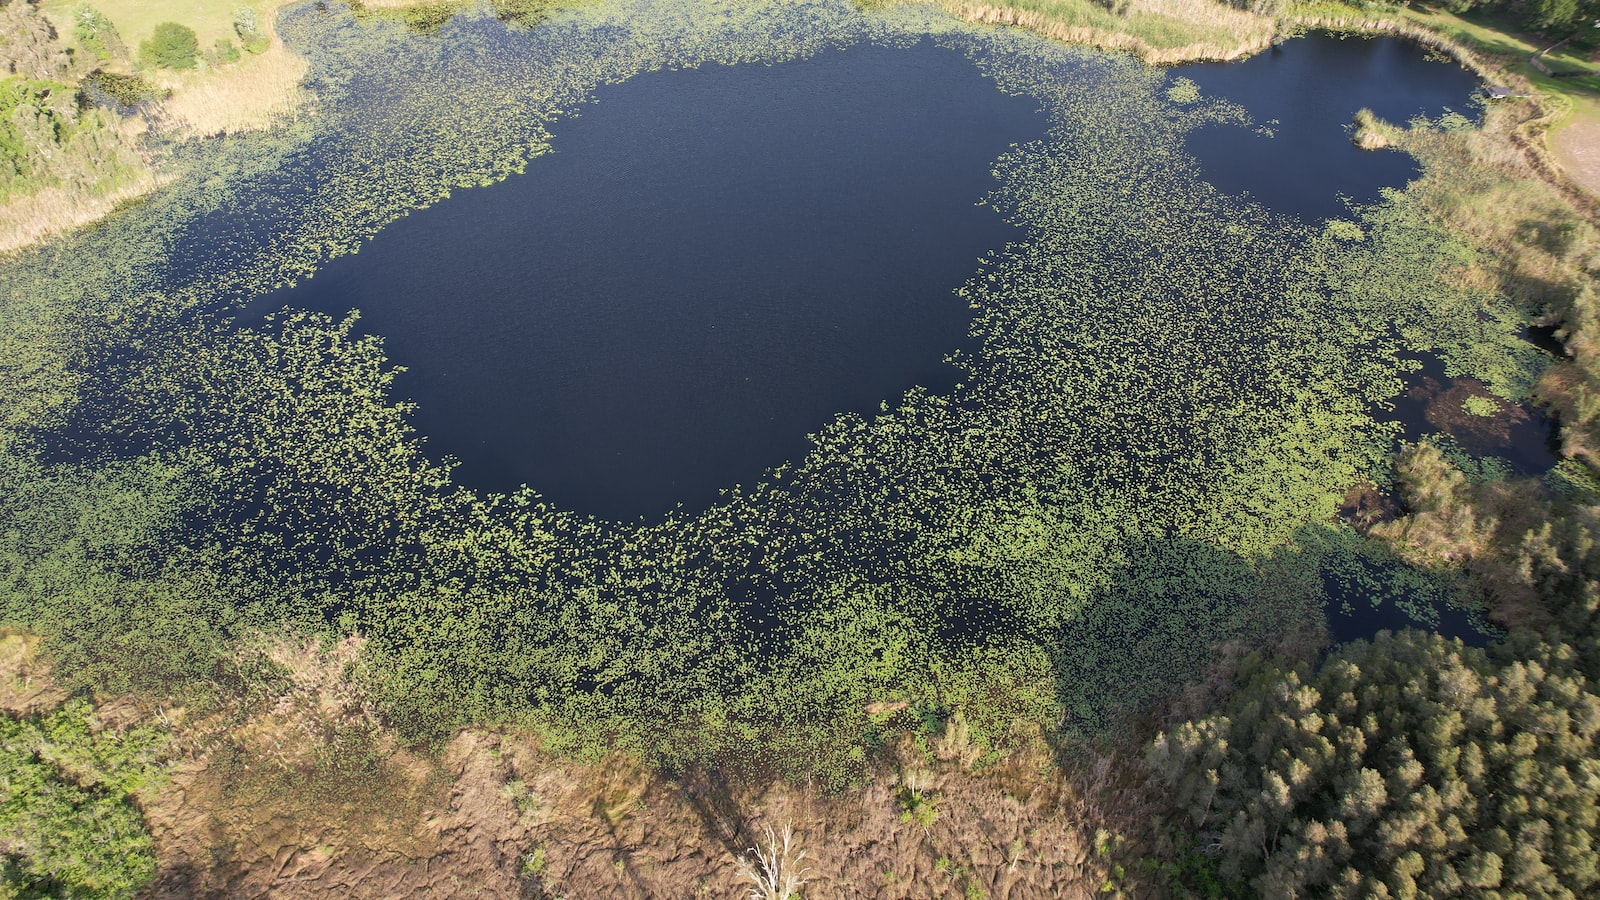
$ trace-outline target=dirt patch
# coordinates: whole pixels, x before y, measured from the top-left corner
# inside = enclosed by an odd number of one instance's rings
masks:
[[[1591,194],[1600,197],[1600,121],[1584,121],[1571,124],[1551,134],[1549,140],[1553,155],[1569,176]]]
[[[275,693],[244,708],[183,716],[174,739],[179,751],[166,785],[144,802],[162,866],[149,897],[554,898],[675,898],[748,896],[750,881],[739,863],[771,834],[790,830],[806,898],[1091,897],[1104,884],[1112,863],[1093,836],[1108,818],[1081,798],[1115,797],[1116,766],[1089,766],[1075,782],[1040,747],[974,771],[979,754],[958,726],[929,739],[927,752],[907,742],[884,756],[878,774],[866,784],[835,795],[800,784],[733,784],[706,770],[667,778],[620,754],[588,764],[553,758],[531,733],[465,730],[437,754],[402,747],[374,721],[365,700],[347,677],[360,645],[350,641],[332,648],[279,644],[266,650],[280,676]]]
[[[703,772],[668,781],[652,778],[622,760],[576,771],[515,749],[513,766],[534,801],[530,813],[542,887],[551,897],[663,898],[744,896],[751,886],[737,861],[789,828],[802,859],[807,898],[969,896],[998,898],[1094,896],[1108,867],[1093,855],[1080,830],[1083,820],[1070,815],[1072,792],[1033,773],[1035,791],[1027,800],[1005,790],[1003,774],[974,775],[960,764],[919,763],[902,771],[885,771],[865,786],[833,796],[805,786],[775,785],[759,791],[734,790]],[[920,822],[907,814],[906,783],[912,783],[931,810]]]
[[[739,864],[767,835],[791,827],[807,898],[1040,897],[1089,898],[1103,884],[1109,863],[1091,850],[1073,806],[1074,792],[1030,766],[1032,787],[1023,798],[1007,790],[1002,770],[981,775],[936,761],[912,776],[934,813],[920,824],[905,815],[901,774],[890,770],[862,787],[838,795],[782,784],[756,790],[732,788],[705,772],[664,780],[621,757],[586,766],[546,758],[529,737],[466,731],[450,744],[443,761],[448,784],[427,803],[413,804],[400,796],[389,819],[358,829],[333,811],[310,809],[289,798],[256,793],[240,804],[212,760],[196,760],[183,767],[148,812],[161,849],[162,871],[151,897],[383,897],[676,898],[745,896],[751,884]]]
[[[271,772],[264,779],[227,754],[189,761],[173,774],[170,785],[146,810],[163,863],[151,897],[338,897],[361,898],[444,897],[518,897],[527,889],[520,875],[520,849],[527,841],[513,809],[497,792],[501,769],[480,736],[464,735],[450,746],[442,762],[415,772],[410,780],[395,783],[395,793],[340,803],[317,796],[301,796]],[[361,815],[363,800],[392,803],[386,814]],[[283,794],[260,790],[272,786],[289,788]]]
[[[1363,533],[1375,525],[1394,520],[1398,512],[1398,503],[1391,493],[1381,491],[1369,481],[1363,481],[1351,487],[1342,500],[1338,517]]]

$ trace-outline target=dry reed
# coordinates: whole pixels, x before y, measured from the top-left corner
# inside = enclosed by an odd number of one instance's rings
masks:
[[[1071,25],[1043,11],[960,1],[945,4],[955,15],[970,22],[1019,26],[1061,41],[1103,49],[1129,51],[1150,65],[1165,65],[1203,59],[1233,60],[1269,47],[1277,32],[1274,20],[1207,0],[1134,0],[1125,14],[1115,15],[1121,27],[1114,30],[1090,25]],[[1135,30],[1153,30],[1154,24],[1165,24],[1184,32],[1194,32],[1196,40],[1177,46],[1157,46]],[[1203,37],[1226,34],[1234,39],[1229,41]]]
[[[174,76],[165,84],[172,92],[156,112],[157,121],[167,130],[187,137],[198,138],[263,129],[293,118],[306,100],[300,85],[308,69],[305,60],[289,51],[274,34],[267,50],[233,65],[207,72]]]
[[[148,193],[168,180],[146,169],[113,189],[97,191],[71,185],[50,186],[32,194],[14,199],[0,206],[0,254],[12,252],[54,235],[65,233],[103,218],[120,205]]]

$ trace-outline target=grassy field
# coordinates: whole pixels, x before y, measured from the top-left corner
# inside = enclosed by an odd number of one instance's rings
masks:
[[[1600,67],[1569,47],[1558,50],[1543,58],[1544,65],[1565,77],[1552,77],[1538,70],[1530,61],[1532,56],[1547,46],[1536,37],[1519,33],[1509,23],[1476,17],[1469,19],[1443,12],[1407,8],[1406,17],[1483,53],[1497,56],[1506,70],[1526,78],[1538,91],[1566,99],[1571,105],[1571,114],[1556,124],[1557,129],[1571,120],[1600,121]],[[1588,73],[1578,77],[1571,77],[1571,73]]]
[[[171,20],[196,30],[201,48],[210,47],[218,38],[236,39],[232,25],[232,10],[243,5],[253,5],[264,27],[270,20],[269,12],[282,3],[242,0],[162,0],[156,3],[145,0],[91,0],[91,4],[111,19],[129,48],[136,51],[139,42],[149,38],[157,24]],[[73,45],[72,12],[81,0],[42,0],[40,6],[55,25],[64,44]]]

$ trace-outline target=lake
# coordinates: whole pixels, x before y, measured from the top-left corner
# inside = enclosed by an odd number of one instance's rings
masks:
[[[1403,185],[1414,169],[1399,153],[1359,154],[1342,125],[1361,107],[1383,108],[1394,86],[1350,75],[1396,53],[1441,76],[1417,109],[1469,108],[1471,79],[1401,43],[1311,39],[1245,63],[1166,70],[1013,29],[971,27],[920,4],[865,14],[842,0],[727,5],[716,0],[598,0],[526,28],[507,27],[480,6],[443,23],[330,2],[286,8],[278,29],[307,62],[317,107],[287,130],[174,148],[190,169],[147,201],[0,272],[1,338],[31,354],[4,382],[16,490],[0,501],[0,533],[50,536],[109,561],[161,561],[179,585],[40,598],[33,616],[112,647],[132,616],[163,615],[201,635],[261,620],[360,633],[392,696],[479,720],[541,716],[587,741],[607,730],[648,747],[711,736],[747,744],[754,719],[806,740],[856,726],[865,704],[890,696],[975,709],[973,720],[1061,722],[1086,735],[1204,675],[1219,642],[1264,647],[1348,604],[1356,625],[1392,621],[1371,600],[1433,618],[1449,587],[1432,572],[1394,570],[1334,514],[1352,485],[1381,479],[1413,361],[1436,355],[1453,380],[1426,387],[1419,426],[1515,449],[1539,424],[1491,401],[1538,377],[1519,308],[1460,279],[1454,242],[1408,193],[1351,229],[1325,229],[1313,204],[1337,204],[1363,165],[1402,162],[1370,183]],[[1218,80],[1287,63],[1316,43],[1324,73],[1285,96],[1271,71],[1231,89]],[[37,582],[74,590],[39,539]],[[1233,119],[1224,97],[1277,131],[1199,126]],[[1271,102],[1327,108],[1321,130]],[[351,342],[341,321],[349,310],[381,342]],[[1235,184],[1218,167],[1263,152]],[[1299,198],[1269,188],[1268,177],[1298,179]],[[1196,103],[1173,82],[1191,75],[1202,89]],[[1300,139],[1329,158],[1281,152]],[[452,478],[424,461],[459,459]]]
[[[1045,124],[1036,101],[1003,95],[961,54],[926,43],[911,49],[859,46],[796,62],[649,73],[603,89],[583,114],[559,123],[550,152],[498,186],[465,192],[388,227],[357,255],[335,260],[304,285],[266,300],[336,313],[360,309],[363,329],[384,336],[394,362],[409,367],[397,390],[419,403],[415,421],[434,451],[460,459],[459,480],[482,491],[509,491],[527,483],[561,506],[613,519],[662,514],[678,503],[704,508],[725,488],[806,452],[808,434],[842,411],[869,413],[915,386],[947,391],[959,374],[944,357],[966,346],[970,310],[954,293],[984,254],[1018,238],[1018,231],[980,202],[995,185],[990,165],[1012,143],[1041,137]]]
[[[1356,111],[1366,107],[1391,124],[1404,125],[1419,114],[1434,120],[1449,110],[1474,117],[1478,80],[1472,73],[1416,44],[1396,38],[1342,37],[1320,32],[1284,43],[1245,61],[1185,66],[1182,74],[1199,84],[1202,93],[1223,96],[1247,108],[1258,129],[1210,125],[1191,134],[1187,147],[1201,162],[1205,178],[1225,192],[1248,195],[1271,208],[1312,221],[1349,214],[1344,197],[1357,204],[1377,202],[1384,187],[1400,187],[1420,173],[1413,157],[1396,150],[1362,151],[1352,141],[1352,122]]]
[[[954,293],[982,255],[1021,235],[981,201],[994,186],[990,165],[1010,144],[1040,138],[1046,126],[1036,101],[1003,94],[961,54],[926,42],[909,49],[861,45],[775,65],[720,66],[650,73],[600,89],[594,104],[555,128],[553,150],[499,185],[468,191],[387,227],[357,255],[335,259],[308,282],[257,303],[362,314],[362,329],[384,337],[393,361],[408,368],[397,389],[418,404],[415,420],[433,454],[458,459],[457,479],[479,491],[506,492],[526,483],[560,506],[611,519],[658,516],[679,504],[704,509],[724,489],[806,453],[807,435],[841,412],[869,413],[915,386],[946,392],[960,375],[946,355],[967,348],[968,310]],[[1243,63],[1183,67],[1204,91],[1243,104],[1258,121],[1276,120],[1272,139],[1239,127],[1204,127],[1188,143],[1216,185],[1306,218],[1340,213],[1343,195],[1370,202],[1382,186],[1402,186],[1416,171],[1410,156],[1356,150],[1342,128],[1363,105],[1393,119],[1468,107],[1475,82],[1466,71],[1428,60],[1421,48],[1395,39],[1346,40],[1315,34]]]

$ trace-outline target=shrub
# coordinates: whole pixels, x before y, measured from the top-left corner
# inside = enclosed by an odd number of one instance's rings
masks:
[[[57,35],[49,20],[41,15],[35,3],[23,2],[12,2],[8,4],[0,3],[0,77],[10,74],[36,80],[56,80],[63,76],[69,67],[70,57],[56,39]]]
[[[145,104],[161,100],[165,95],[161,89],[137,76],[100,71],[83,78],[80,87],[86,97],[95,105],[116,110],[120,113],[130,113]]]
[[[80,3],[74,10],[74,32],[79,44],[86,53],[92,54],[97,60],[126,59],[128,55],[127,48],[116,27],[106,16],[87,3]]]
[[[235,34],[239,37],[244,51],[254,54],[260,53],[267,49],[269,43],[268,39],[261,29],[255,9],[249,6],[241,6],[233,10],[232,17]]]
[[[216,41],[211,49],[207,50],[204,57],[207,64],[212,67],[218,67],[238,61],[241,57],[240,51],[230,39],[221,38]]]
[[[0,840],[0,896],[131,897],[150,882],[156,871],[153,841],[132,795],[137,789],[160,775],[156,755],[165,738],[157,731],[143,727],[123,733],[97,729],[90,704],[76,699],[52,714],[19,720],[0,714]]]
[[[186,26],[172,22],[164,22],[157,25],[151,38],[141,43],[139,52],[140,60],[146,64],[169,69],[190,69],[195,67],[199,58],[199,48],[198,39],[194,31]]]

